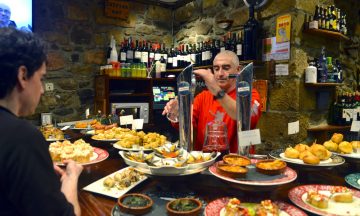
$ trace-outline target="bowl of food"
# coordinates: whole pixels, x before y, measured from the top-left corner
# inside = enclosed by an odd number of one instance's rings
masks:
[[[231,165],[244,166],[250,165],[251,164],[251,160],[248,158],[247,157],[235,154],[227,154],[229,155],[225,155],[223,158],[224,163]]]
[[[219,173],[225,176],[233,178],[238,178],[246,176],[248,169],[245,167],[244,167],[237,165],[222,163],[220,162],[216,164],[216,168]]]
[[[134,215],[142,215],[148,213],[151,209],[153,204],[153,200],[149,197],[143,194],[135,193],[129,193],[131,194],[126,194],[120,197],[117,202],[122,212]]]
[[[268,160],[264,160],[260,161],[255,164],[257,172],[259,172],[268,175],[276,175],[280,174],[285,171],[285,170],[287,166],[286,162],[280,160],[274,159],[270,159]]]
[[[195,216],[200,215],[202,206],[202,204],[198,199],[192,198],[178,198],[180,199],[176,199],[167,203],[166,207],[168,215],[173,216]]]

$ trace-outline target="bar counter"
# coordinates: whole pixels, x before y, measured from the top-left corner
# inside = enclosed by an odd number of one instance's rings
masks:
[[[290,183],[278,186],[264,188],[256,186],[246,186],[228,182],[220,179],[213,175],[208,171],[193,175],[174,177],[161,177],[151,176],[128,192],[133,192],[144,193],[150,191],[163,191],[190,194],[207,202],[223,197],[236,197],[247,202],[258,202],[265,199],[270,199],[274,201],[281,201],[298,207],[290,201],[288,197],[288,191],[292,188],[300,185],[311,184],[340,185],[355,189],[345,182],[344,177],[348,174],[357,172],[360,164],[348,163],[330,169],[324,168],[312,170],[306,169],[302,167],[295,167],[288,163],[288,166],[294,169],[297,173],[297,179]],[[114,148],[109,142],[103,142],[93,141],[85,137],[86,141],[90,142],[92,146],[104,149],[109,152],[109,157],[105,160],[101,162],[84,166],[83,171],[79,179],[79,200],[83,216],[106,216],[111,215],[112,210],[116,204],[116,199],[102,195],[85,191],[82,188],[102,178],[127,166],[119,154],[119,150]],[[314,214],[305,211],[309,216]]]

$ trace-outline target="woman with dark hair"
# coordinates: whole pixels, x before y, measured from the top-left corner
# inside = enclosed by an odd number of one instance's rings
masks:
[[[78,178],[82,170],[82,166],[77,164],[73,161],[67,161],[65,170],[53,165],[46,142],[39,130],[25,120],[20,118],[34,113],[44,91],[42,80],[46,73],[46,55],[43,44],[30,32],[20,31],[14,28],[0,28],[0,129],[1,133],[0,146],[0,195],[0,215],[81,215],[77,194],[77,186]]]

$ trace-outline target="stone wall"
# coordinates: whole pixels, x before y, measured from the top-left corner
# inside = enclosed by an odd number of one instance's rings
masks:
[[[172,43],[172,11],[161,7],[145,5],[138,3],[130,2],[130,11],[128,20],[123,20],[111,18],[104,16],[104,0],[54,0],[50,1],[42,0],[35,0],[34,5],[34,29],[35,33],[41,36],[48,44],[48,70],[45,82],[53,82],[55,88],[53,92],[45,92],[42,98],[35,115],[29,118],[39,124],[41,112],[52,112],[55,120],[62,121],[77,120],[84,117],[84,110],[89,107],[93,112],[94,84],[94,76],[99,72],[99,66],[106,63],[105,52],[110,40],[110,36],[113,35],[118,43],[131,36],[133,40],[144,40],[156,42],[164,42],[168,48]]]

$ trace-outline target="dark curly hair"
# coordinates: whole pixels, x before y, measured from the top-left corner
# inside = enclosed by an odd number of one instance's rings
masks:
[[[25,66],[27,69],[27,77],[29,78],[33,76],[34,72],[38,70],[47,60],[44,43],[43,43],[31,32],[22,31],[14,28],[0,28],[0,99],[2,99],[10,93],[17,84],[17,80],[18,70],[20,66]]]

